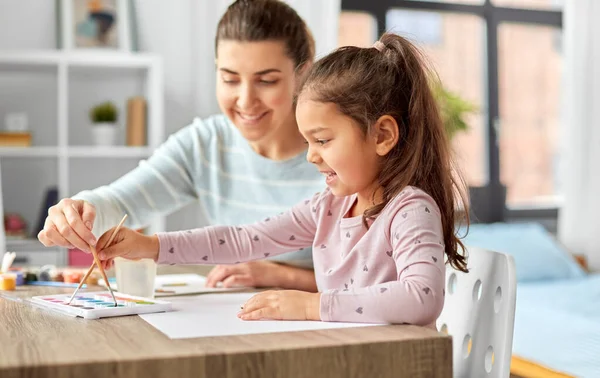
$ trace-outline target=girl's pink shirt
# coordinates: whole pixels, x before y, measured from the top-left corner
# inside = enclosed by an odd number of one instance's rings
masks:
[[[259,259],[312,246],[316,281],[320,294],[320,316],[323,321],[363,322],[374,323],[404,323],[434,327],[444,303],[444,282],[445,272],[443,232],[439,208],[430,196],[418,188],[407,187],[388,204],[367,230],[360,217],[345,217],[356,199],[356,195],[338,198],[328,189],[296,205],[289,211],[254,224],[242,226],[212,226],[193,230],[163,233],[159,233],[160,249],[158,262],[165,264],[230,264]]]

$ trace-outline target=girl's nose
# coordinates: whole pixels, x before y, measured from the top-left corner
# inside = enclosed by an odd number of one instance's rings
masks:
[[[312,148],[311,149],[310,144],[307,153],[307,161],[316,165],[320,164],[322,161],[322,160],[319,154]]]

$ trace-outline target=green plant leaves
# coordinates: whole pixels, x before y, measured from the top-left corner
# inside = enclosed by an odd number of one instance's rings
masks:
[[[116,108],[113,103],[107,101],[92,108],[89,115],[92,122],[97,123],[101,123],[105,122],[109,123],[113,123],[117,122],[118,112]]]
[[[451,139],[458,132],[468,131],[469,127],[465,120],[465,115],[475,112],[477,108],[475,105],[465,100],[457,94],[446,89],[439,82],[435,82],[432,86],[433,93],[438,103],[443,123],[449,139]]]

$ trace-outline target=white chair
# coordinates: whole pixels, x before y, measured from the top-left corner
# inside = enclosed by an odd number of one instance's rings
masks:
[[[483,377],[504,378],[509,377],[511,360],[516,298],[516,276],[514,258],[509,255],[473,247],[467,247],[469,273],[460,272],[447,265],[446,276],[446,292],[444,309],[437,321],[438,329],[452,336],[454,377]]]

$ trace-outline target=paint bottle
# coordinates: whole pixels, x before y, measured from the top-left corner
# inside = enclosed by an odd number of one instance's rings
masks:
[[[16,277],[16,284],[17,286],[21,286],[25,284],[24,275],[22,271],[18,270],[19,271],[9,271],[10,273],[14,273]]]
[[[83,277],[83,273],[78,271],[67,271],[63,273],[64,278],[64,282],[69,283],[79,283]]]
[[[0,274],[0,290],[7,290],[11,291],[16,289],[16,283],[17,279],[16,274],[12,273],[2,273],[4,274]]]
[[[17,286],[21,286],[25,284],[25,272],[21,269],[23,268],[10,268],[7,273],[12,273],[16,275],[16,284]]]

